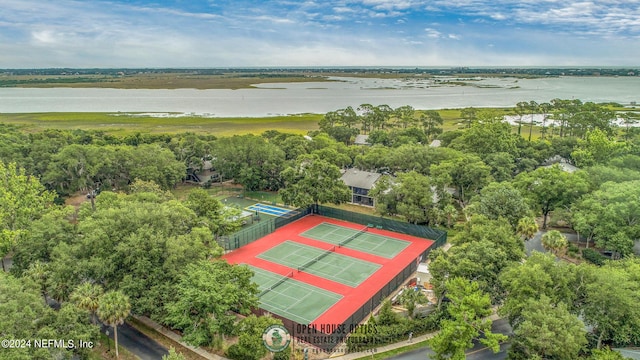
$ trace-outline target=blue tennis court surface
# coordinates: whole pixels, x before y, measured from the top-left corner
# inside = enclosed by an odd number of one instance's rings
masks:
[[[263,204],[259,203],[245,207],[246,210],[253,211],[257,211],[257,212],[274,216],[283,216],[289,214],[292,210],[281,208],[276,206]]]

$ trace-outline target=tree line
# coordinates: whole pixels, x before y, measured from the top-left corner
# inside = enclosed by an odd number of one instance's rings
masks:
[[[3,275],[2,283],[27,289],[13,301],[36,301],[35,294],[70,305],[79,303],[81,288],[97,285],[96,293],[120,292],[130,304],[132,313],[147,315],[178,330],[194,345],[220,346],[227,337],[240,335],[240,342],[227,353],[238,358],[260,353],[258,326],[278,320],[249,317],[241,321],[229,316],[231,310],[244,314],[257,305],[257,287],[249,281],[252,275],[246,267],[232,266],[218,259],[223,252],[215,239],[240,227],[229,211],[203,189],[195,189],[180,201],[168,191],[184,180],[187,169],[199,170],[209,161],[221,180],[232,180],[249,190],[278,190],[284,202],[296,205],[346,202],[350,198],[348,189],[339,179],[341,169],[353,167],[385,174],[371,192],[379,215],[398,217],[412,223],[453,228],[452,250],[432,252],[432,269],[441,305],[443,335],[431,344],[443,354],[460,354],[472,340],[483,334],[493,349],[503,338],[489,335],[484,317],[491,306],[498,306],[515,328],[511,353],[513,358],[590,356],[609,346],[639,342],[640,326],[626,317],[606,316],[596,310],[611,307],[625,313],[639,296],[633,247],[639,238],[640,140],[637,133],[613,126],[603,104],[590,115],[581,115],[585,128],[568,121],[563,129],[533,138],[504,122],[500,113],[469,108],[460,112],[457,129],[443,132],[440,113],[415,111],[409,107],[366,106],[327,113],[319,124],[320,129],[303,136],[278,132],[220,138],[186,133],[171,135],[136,134],[119,137],[99,132],[50,130],[31,134],[3,124],[0,139],[0,225],[0,255],[13,255],[12,276]],[[537,232],[539,226],[562,223],[576,231],[589,248],[609,252],[615,261],[597,261],[599,265],[558,263],[548,256],[537,255],[524,260],[524,242]],[[532,329],[543,325],[551,330],[544,336],[560,338],[553,317],[569,327],[574,347],[541,349],[548,341]],[[87,202],[77,210],[57,204],[69,194],[101,188],[93,206]],[[56,317],[47,310],[40,311],[51,320],[36,328],[15,327],[15,334],[38,333],[56,326]],[[66,310],[88,327],[90,308],[75,305]],[[544,245],[558,254],[568,251],[569,243],[548,236]],[[559,165],[542,166],[555,155],[580,168],[569,173]],[[368,133],[371,146],[354,146],[355,134]],[[457,333],[451,329],[465,329],[465,338],[454,347],[449,341]],[[600,298],[597,289],[607,289],[608,298]],[[441,147],[428,146],[432,139],[439,139]],[[616,284],[604,284],[605,279],[616,279]],[[3,318],[8,325],[17,318]],[[583,112],[591,106],[580,104]]]

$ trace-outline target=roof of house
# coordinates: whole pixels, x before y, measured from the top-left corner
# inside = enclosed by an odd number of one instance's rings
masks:
[[[204,160],[202,169],[205,170],[211,170],[213,166],[212,165],[212,161],[210,160]]]
[[[569,173],[572,173],[578,170],[579,170],[579,168],[571,164],[563,162],[553,164],[544,166],[545,167],[551,167],[557,164],[560,168],[562,170]]]
[[[569,163],[571,162],[567,159],[559,155],[555,155],[553,156],[548,158],[541,164],[545,166],[550,165],[552,165],[558,163]]]
[[[433,140],[429,145],[429,147],[440,147],[441,145],[441,141],[436,139],[437,140]]]
[[[359,170],[360,169],[348,169],[343,172],[343,174],[341,178],[346,185],[351,187],[355,187],[365,189],[371,189],[376,181],[382,176],[381,174]]]
[[[573,165],[566,163],[559,163],[560,168],[566,172],[572,173],[578,170],[579,170],[579,168]]]
[[[356,135],[354,143],[356,145],[370,145],[370,143],[368,141],[369,135],[358,134],[360,135]]]
[[[561,169],[566,172],[571,173],[575,172],[575,171],[579,170],[579,168],[571,164],[570,160],[567,159],[559,155],[555,155],[543,161],[542,165],[546,167],[550,167],[556,164],[558,164]]]
[[[424,263],[421,263],[418,265],[417,272],[422,273],[430,273],[428,264]]]

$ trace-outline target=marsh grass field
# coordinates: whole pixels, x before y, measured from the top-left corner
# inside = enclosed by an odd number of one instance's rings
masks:
[[[22,113],[16,114],[0,113],[0,123],[12,124],[28,132],[38,132],[48,129],[72,130],[76,129],[100,131],[117,136],[124,136],[138,133],[173,134],[189,132],[199,134],[208,134],[220,137],[237,135],[252,134],[258,135],[270,130],[304,135],[311,131],[318,129],[318,123],[324,115],[320,114],[303,114],[263,117],[237,117],[233,118],[192,116],[170,116],[178,114],[163,114],[168,116],[153,116],[148,114],[122,113],[101,113],[49,112],[47,113]],[[450,131],[462,128],[460,109],[443,109],[438,111],[444,120],[442,127],[444,131]],[[498,115],[508,115],[513,113],[513,109],[507,108],[492,108],[482,110],[491,111]],[[540,137],[540,126],[533,126],[533,139]],[[523,122],[523,136],[528,135],[528,125]],[[518,127],[513,126],[515,133]],[[419,118],[420,111],[416,111]]]
[[[276,130],[289,133],[304,134],[318,128],[318,121],[324,116],[320,114],[306,114],[252,118],[213,118],[196,116],[160,117],[146,115],[102,113],[22,113],[20,114],[0,114],[0,123],[13,124],[29,132],[37,132],[47,129],[54,129],[71,130],[75,129],[90,130],[96,130],[115,135],[126,135],[136,133],[162,133],[171,134],[189,132],[200,134],[211,134],[217,136],[227,136],[247,134],[260,134],[268,130]]]
[[[0,123],[13,124],[29,132],[37,132],[47,129],[54,129],[71,130],[76,129],[101,131],[114,135],[127,135],[139,132],[144,133],[164,133],[171,134],[187,132],[220,136],[227,136],[249,134],[260,134],[268,130],[276,130],[289,133],[304,134],[318,129],[318,123],[322,118],[324,114],[301,114],[280,116],[260,117],[222,118],[194,116],[156,116],[127,113],[99,113],[52,112],[48,113],[26,113],[12,114],[0,113]],[[459,128],[460,109],[445,109],[439,111],[444,120],[443,129],[447,131]],[[494,109],[506,114],[508,109]]]

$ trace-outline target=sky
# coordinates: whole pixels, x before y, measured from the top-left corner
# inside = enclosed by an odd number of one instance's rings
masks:
[[[589,1],[555,0],[290,0],[129,0],[0,0],[0,68],[97,67],[170,67],[407,66],[427,67],[450,66],[640,66],[640,0],[607,0]]]

